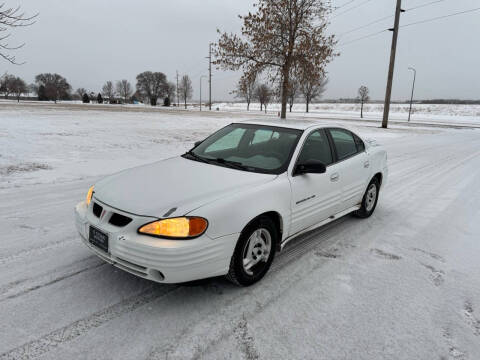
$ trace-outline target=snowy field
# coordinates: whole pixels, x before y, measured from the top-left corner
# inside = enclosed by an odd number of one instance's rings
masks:
[[[420,123],[453,124],[475,125],[480,127],[480,105],[461,105],[413,104],[411,118],[411,122]],[[352,119],[360,119],[360,103],[318,103],[310,104],[309,113],[305,113],[305,105],[299,102],[292,107],[292,113],[294,116],[315,117]],[[407,122],[410,104],[392,104],[390,110],[390,119],[399,122]],[[383,104],[367,104],[364,105],[364,119],[369,120],[379,120],[383,118]],[[221,103],[215,106],[222,110],[229,111],[245,111],[247,105],[243,103]],[[269,104],[268,111],[272,113],[277,113],[281,108],[280,104]],[[260,108],[260,104],[254,103],[250,105],[250,109],[258,112]]]
[[[73,206],[84,197],[88,187],[103,175],[181,153],[214,130],[231,122],[265,115],[235,111],[206,112],[114,107],[34,105],[0,103],[0,359],[381,359],[480,359],[480,130],[397,124],[386,130],[378,129],[378,122],[366,121],[323,120],[330,124],[345,124],[362,135],[377,138],[389,151],[390,179],[382,190],[376,213],[366,221],[348,216],[292,242],[276,258],[271,270],[261,282],[249,288],[237,288],[221,278],[180,285],[161,285],[137,278],[102,262],[80,242],[73,224]],[[474,124],[478,119],[478,107],[472,114],[442,113],[434,121]]]

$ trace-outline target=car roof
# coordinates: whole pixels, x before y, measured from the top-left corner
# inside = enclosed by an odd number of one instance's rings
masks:
[[[299,120],[289,119],[264,119],[260,120],[256,119],[252,119],[248,120],[242,121],[235,123],[244,124],[248,124],[269,126],[282,127],[303,130],[313,127],[327,127],[324,123],[314,120],[303,119]]]

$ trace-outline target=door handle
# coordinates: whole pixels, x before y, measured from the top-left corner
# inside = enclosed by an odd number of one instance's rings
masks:
[[[369,166],[370,165],[368,160],[364,162],[364,168],[368,168]]]
[[[339,175],[338,173],[334,173],[330,176],[330,180],[333,182],[340,180],[339,179]]]

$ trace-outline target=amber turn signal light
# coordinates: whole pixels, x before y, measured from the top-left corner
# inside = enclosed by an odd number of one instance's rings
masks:
[[[88,191],[87,193],[86,200],[86,204],[89,205],[91,201],[93,194],[94,186],[91,186]]]
[[[190,238],[199,236],[204,233],[208,226],[208,223],[206,219],[199,217],[178,217],[176,218],[171,218],[155,221],[144,225],[138,229],[139,233],[161,237],[170,238]]]

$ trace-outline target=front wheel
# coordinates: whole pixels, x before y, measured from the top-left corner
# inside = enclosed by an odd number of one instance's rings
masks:
[[[245,286],[249,286],[260,280],[267,273],[274,258],[278,236],[278,232],[274,223],[269,217],[262,216],[247,226],[241,233],[231,260],[229,271],[226,278],[237,285]]]
[[[366,218],[370,217],[373,213],[375,209],[377,204],[380,187],[380,185],[377,178],[374,178],[369,184],[365,193],[362,200],[361,208],[353,213],[354,216],[361,218]]]

